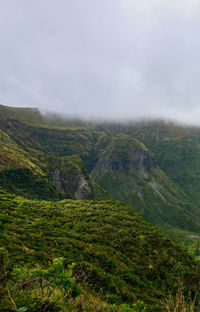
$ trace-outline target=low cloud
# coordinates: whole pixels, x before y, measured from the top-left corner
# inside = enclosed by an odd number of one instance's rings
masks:
[[[119,120],[142,118],[158,118],[175,119],[182,122],[199,124],[200,102],[200,89],[199,85],[200,67],[199,55],[200,51],[200,2],[195,0],[163,0],[83,0],[61,0],[57,2],[51,0],[35,1],[29,2],[22,0],[15,2],[11,0],[2,0],[0,4],[0,36],[1,44],[0,63],[1,67],[0,84],[0,102],[5,105],[18,106],[38,107],[43,111],[50,110],[70,116],[75,116],[81,118],[95,118]]]

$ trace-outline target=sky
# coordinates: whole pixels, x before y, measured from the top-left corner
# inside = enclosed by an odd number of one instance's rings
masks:
[[[160,118],[171,119],[186,123],[200,124],[200,0],[44,0],[0,0],[0,103],[8,106],[29,107],[37,107],[44,111],[53,111],[69,117],[104,119],[115,120],[119,121],[142,118]]]

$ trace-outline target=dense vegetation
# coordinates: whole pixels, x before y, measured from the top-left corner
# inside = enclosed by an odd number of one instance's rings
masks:
[[[0,311],[109,311],[140,312],[151,311],[175,311],[187,304],[182,298],[190,293],[190,299],[194,300],[198,312],[199,272],[193,258],[189,256],[176,244],[137,214],[130,204],[147,220],[151,222],[174,239],[198,259],[200,255],[199,236],[200,228],[199,192],[200,184],[200,130],[162,122],[131,124],[95,124],[78,121],[68,121],[52,115],[42,116],[38,110],[11,108],[0,106],[0,224],[1,231],[0,242],[1,251],[0,264]],[[57,262],[63,276],[58,284],[52,284],[54,277],[49,273]],[[66,288],[62,281],[66,281],[70,286]],[[179,303],[173,301],[178,290],[176,298]],[[70,265],[75,262],[72,271]],[[24,282],[28,287],[23,288]]]
[[[44,189],[42,199],[48,199],[51,192],[51,198],[62,198],[61,193],[65,192],[64,197],[73,198],[76,191],[76,184],[69,193],[69,180],[67,186],[56,190],[53,181],[53,174],[57,168],[62,171],[64,166],[65,176],[73,176],[76,170],[76,175],[83,174],[84,178],[88,181],[90,173],[93,179],[89,181],[91,190],[85,198],[113,198],[130,203],[148,220],[174,236],[171,227],[177,228],[177,238],[180,229],[194,233],[199,233],[200,229],[199,191],[200,185],[200,159],[199,155],[200,133],[199,129],[180,126],[168,123],[160,122],[124,125],[112,124],[99,124],[85,123],[78,121],[66,121],[54,116],[42,117],[37,110],[9,108],[0,106],[0,123],[1,135],[0,140],[4,148],[0,152],[1,156],[0,165],[2,169],[27,168],[31,170],[34,184],[38,185]],[[0,175],[0,184],[4,187],[11,184],[9,180],[12,173],[6,171]],[[22,195],[26,190],[26,194],[38,198],[38,193],[34,194],[35,187],[24,190],[20,193],[20,188],[15,190]],[[66,156],[75,155],[84,162],[77,166],[77,160],[71,159],[69,165]],[[48,184],[52,190],[48,192]],[[186,233],[184,241],[189,237]],[[98,187],[94,180],[102,187]],[[13,179],[11,178],[14,187]]]
[[[19,263],[33,268],[36,263],[46,266],[52,258],[65,257],[65,266],[75,262],[74,273],[82,285],[100,294],[103,300],[109,303],[119,305],[125,302],[131,304],[139,300],[146,302],[149,310],[160,311],[169,291],[175,293],[178,286],[178,279],[181,278],[184,282],[185,291],[196,293],[199,282],[198,266],[193,263],[192,259],[168,238],[139,216],[131,206],[115,201],[79,201],[65,200],[58,202],[33,201],[11,195],[1,190],[0,194],[1,210],[0,218],[1,230],[0,245],[8,251],[12,259],[12,265],[15,269]]]

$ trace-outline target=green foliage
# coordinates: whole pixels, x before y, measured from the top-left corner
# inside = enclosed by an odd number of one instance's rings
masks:
[[[131,306],[129,306],[125,304],[121,305],[121,311],[124,312],[146,312],[147,310],[146,311],[146,306],[143,301],[138,301]]]
[[[73,287],[75,282],[75,278],[73,277],[72,276],[72,269],[74,266],[74,264],[70,265],[67,270],[65,269],[63,264],[64,258],[60,257],[61,258],[55,258],[53,261],[52,265],[50,265],[48,269],[44,269],[40,266],[39,265],[35,268],[33,269],[29,269],[25,267],[16,267],[12,272],[12,276],[15,281],[18,282],[18,280],[24,280],[24,282],[29,279],[39,279],[41,278],[54,288],[58,287],[62,290],[64,291],[68,291]]]
[[[168,288],[175,292],[177,286],[176,282],[179,275],[183,276],[186,288],[190,289],[198,286],[199,280],[198,266],[174,243],[138,215],[131,206],[115,201],[79,201],[65,200],[58,202],[41,202],[20,198],[2,191],[0,193],[1,213],[7,217],[2,226],[0,241],[1,246],[9,249],[14,263],[18,265],[15,272],[19,269],[19,264],[27,263],[35,268],[35,263],[39,264],[38,268],[21,271],[21,276],[38,272],[49,282],[51,281],[53,287],[57,287],[57,283],[64,282],[60,268],[61,262],[52,263],[47,272],[40,266],[47,266],[50,258],[64,257],[68,265],[73,262],[77,262],[73,270],[75,274],[82,283],[102,296],[110,304],[114,303],[118,305],[123,303],[131,304],[139,299],[147,303],[150,311],[168,294]],[[71,297],[79,294],[79,289],[75,288]],[[56,279],[52,280],[51,271],[53,275],[58,274]]]
[[[14,267],[10,274],[9,279],[4,278],[6,283],[1,291],[3,294],[0,303],[0,310],[3,306],[5,311],[12,311],[14,310],[23,312],[26,311],[61,311],[61,302],[66,302],[71,298],[75,298],[81,294],[81,287],[76,284],[75,278],[72,273],[73,264],[66,269],[63,264],[64,258],[60,257],[53,260],[53,262],[49,267],[45,269],[38,265],[34,268],[29,268],[24,266],[19,267],[19,266]],[[4,270],[7,268],[4,264]]]
[[[44,176],[38,175],[34,175],[30,169],[26,168],[16,168],[14,169],[4,170],[0,171],[0,185],[6,190],[14,193],[20,195],[25,195],[30,198],[34,198],[42,200],[56,200],[60,199],[64,197],[60,192],[56,190],[55,186],[47,180]]]
[[[77,177],[82,175],[89,185],[90,191],[85,198],[92,199],[104,199],[113,198],[130,203],[149,221],[158,226],[164,231],[168,227],[168,234],[174,237],[169,231],[171,227],[193,232],[199,232],[200,214],[198,207],[200,180],[200,152],[199,129],[181,126],[170,123],[158,122],[131,124],[95,124],[72,120],[64,120],[58,116],[53,116],[45,118],[35,109],[22,109],[0,106],[0,142],[2,146],[0,153],[0,185],[11,192],[31,198],[44,199],[74,198],[78,186]],[[66,186],[56,190],[52,180],[53,174],[56,169],[60,171],[62,177],[69,177]],[[16,182],[13,178],[13,170],[16,170]],[[23,175],[27,175],[27,179],[22,182]],[[28,178],[26,169],[31,173]],[[109,160],[110,167],[105,167]],[[94,178],[94,183],[89,174]]]
[[[18,283],[23,280],[40,277],[55,290],[53,299],[48,297],[49,289],[45,289],[43,298],[35,289],[37,282],[32,284],[25,296],[20,297],[20,290],[15,290],[13,300],[19,303],[19,310],[25,311],[30,304],[32,311],[42,311],[47,305],[49,311],[94,311],[98,309],[102,311],[146,311],[140,300],[144,300],[149,311],[158,311],[164,307],[161,303],[171,289],[173,297],[177,290],[177,276],[183,276],[186,294],[190,287],[194,294],[199,284],[199,273],[196,265],[191,258],[169,239],[145,221],[128,205],[112,201],[55,201],[65,198],[85,198],[99,200],[114,198],[132,204],[145,218],[158,226],[172,237],[183,244],[194,255],[199,257],[199,247],[193,236],[198,236],[200,229],[199,195],[200,181],[200,130],[162,122],[141,124],[95,124],[78,121],[66,121],[56,116],[43,117],[37,110],[11,108],[0,106],[0,185],[4,190],[0,190],[0,225],[1,229],[0,244],[4,249],[0,250],[0,292],[3,298],[8,297],[2,304],[12,303],[8,293],[13,290],[10,277]],[[73,262],[78,264],[72,269],[87,291],[81,294],[80,286],[71,287],[73,276],[63,277],[62,260],[57,260],[47,270],[49,259],[65,257],[68,265]],[[67,306],[54,303],[63,296],[63,291],[71,291]],[[87,184],[89,191],[77,196],[82,181]],[[12,262],[7,257],[5,247],[11,252]],[[4,287],[6,283],[9,287],[6,292]],[[22,195],[17,197],[8,193]],[[28,198],[36,200],[26,200],[23,196]],[[12,269],[13,265],[19,268]],[[37,272],[38,276],[32,277]]]

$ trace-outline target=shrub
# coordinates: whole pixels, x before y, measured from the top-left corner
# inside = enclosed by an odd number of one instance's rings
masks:
[[[60,305],[62,302],[80,295],[81,291],[81,287],[77,285],[74,277],[72,271],[74,264],[71,265],[66,269],[63,264],[64,258],[60,257],[53,260],[52,264],[46,269],[45,269],[38,265],[36,268],[30,269],[26,267],[18,267],[14,268],[7,283],[6,283],[4,295],[4,310],[7,311],[32,311],[31,312],[48,311],[56,312],[61,310]],[[5,308],[5,301],[7,305]],[[1,310],[1,303],[0,308]]]

